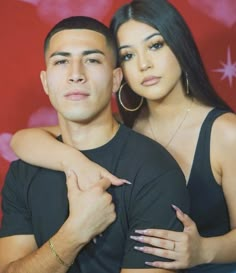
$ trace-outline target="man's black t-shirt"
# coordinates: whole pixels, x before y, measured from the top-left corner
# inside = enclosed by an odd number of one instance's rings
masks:
[[[100,273],[118,273],[123,268],[146,268],[145,261],[163,260],[159,257],[145,254],[134,249],[139,243],[132,240],[128,237],[134,234],[134,229],[154,228],[169,229],[178,231],[182,230],[182,225],[177,219],[171,204],[175,204],[185,212],[189,212],[189,201],[184,176],[176,162],[164,148],[155,142],[121,125],[119,130],[114,138],[106,144],[98,148],[83,152],[87,157],[101,165],[117,176],[131,181],[133,185],[125,185],[117,187],[112,186],[107,190],[112,194],[118,218],[103,233],[92,240],[78,255],[73,266],[67,272],[74,272],[89,273],[93,272]],[[68,206],[67,191],[64,173],[33,166],[19,160],[12,163],[3,189],[3,220],[0,232],[0,237],[22,234],[34,234],[39,247],[58,231],[68,216]]]

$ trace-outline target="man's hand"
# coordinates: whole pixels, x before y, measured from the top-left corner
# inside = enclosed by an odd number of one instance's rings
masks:
[[[111,184],[110,180],[104,178],[99,181],[96,185],[86,190],[81,190],[78,183],[76,174],[71,170],[67,175],[67,182],[69,205],[69,216],[65,224],[69,227],[72,235],[75,241],[78,241],[79,244],[85,244],[89,242],[94,237],[102,232],[114,221],[116,217],[114,204],[112,202],[112,197],[106,190]]]

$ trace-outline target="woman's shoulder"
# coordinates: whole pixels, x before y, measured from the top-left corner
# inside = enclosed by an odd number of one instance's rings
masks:
[[[211,141],[211,156],[213,165],[217,167],[216,169],[220,170],[220,173],[223,173],[225,168],[230,168],[234,169],[231,164],[235,164],[236,158],[236,116],[234,113],[226,112],[217,118],[214,123],[212,128]]]
[[[212,133],[214,137],[218,139],[218,141],[222,141],[226,143],[227,144],[234,143],[235,146],[236,144],[236,114],[231,112],[227,112],[223,114],[216,119],[213,125]]]

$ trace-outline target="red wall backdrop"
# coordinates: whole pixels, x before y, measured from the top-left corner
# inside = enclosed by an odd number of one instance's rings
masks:
[[[0,34],[1,40],[0,47],[1,61],[0,72],[1,86],[0,115],[1,119],[0,126],[0,190],[9,164],[15,157],[9,147],[9,141],[13,133],[21,128],[52,124],[56,124],[56,116],[50,105],[46,96],[42,90],[39,78],[39,72],[44,67],[42,46],[44,37],[50,28],[60,19],[73,15],[86,15],[94,17],[108,24],[112,15],[117,8],[130,0],[124,0],[8,0],[2,0],[0,11]],[[187,21],[198,45],[210,78],[219,94],[236,110],[236,0],[171,0]]]

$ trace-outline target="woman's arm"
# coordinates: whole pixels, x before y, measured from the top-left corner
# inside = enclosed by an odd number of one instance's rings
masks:
[[[235,253],[236,245],[236,184],[236,170],[235,166],[236,158],[236,114],[226,114],[215,121],[212,131],[212,147],[215,147],[216,152],[213,156],[217,161],[222,179],[221,183],[226,201],[228,209],[230,219],[231,231],[224,236],[209,238],[208,242],[210,250],[212,262],[220,263],[227,262],[236,262],[236,251]]]
[[[52,127],[34,128],[24,129],[16,132],[12,138],[10,145],[18,157],[31,164],[55,170],[58,170],[66,172],[70,169],[72,169],[76,172],[81,188],[84,189],[95,183],[102,178],[108,178],[113,185],[120,185],[127,182],[126,180],[117,178],[99,165],[91,161],[80,152],[72,147],[56,140],[56,136],[60,135],[60,129],[57,125]],[[87,183],[83,183],[84,180]]]
[[[154,262],[149,265],[167,269],[178,269],[187,268],[206,263],[227,263],[236,262],[236,197],[236,170],[235,166],[236,158],[236,116],[233,114],[227,114],[218,119],[214,124],[212,129],[211,156],[212,169],[222,187],[227,204],[230,218],[231,231],[224,235],[215,237],[205,238],[200,236],[194,222],[184,213],[175,207],[177,216],[184,226],[184,232],[176,232],[165,230],[157,230],[153,229],[147,230],[138,230],[133,239],[150,245],[146,247],[137,248],[137,250],[163,257],[175,260],[171,262]]]

